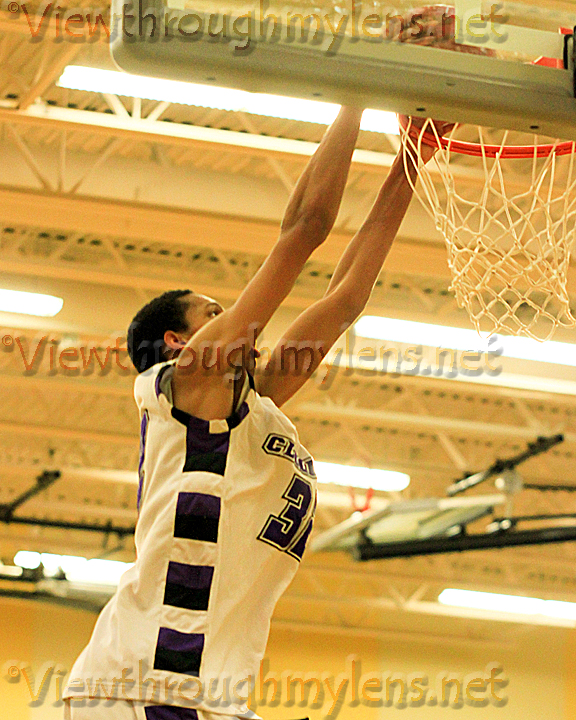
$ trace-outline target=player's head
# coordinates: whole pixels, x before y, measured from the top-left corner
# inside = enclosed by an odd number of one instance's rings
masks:
[[[191,336],[207,322],[223,310],[222,306],[212,299],[189,290],[178,290],[167,292],[151,301],[138,312],[129,326],[127,342],[129,355],[138,372],[143,372],[155,364],[175,357]]]

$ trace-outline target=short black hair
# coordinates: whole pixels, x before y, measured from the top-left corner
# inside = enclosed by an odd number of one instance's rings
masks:
[[[130,324],[127,335],[127,345],[130,358],[137,371],[141,373],[147,370],[155,364],[166,361],[163,353],[164,347],[164,334],[169,330],[176,332],[182,332],[187,330],[186,314],[189,304],[180,299],[194,292],[190,290],[176,290],[166,292],[145,305],[136,315]]]

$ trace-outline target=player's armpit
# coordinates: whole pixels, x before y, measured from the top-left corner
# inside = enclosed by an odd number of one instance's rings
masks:
[[[225,375],[235,367],[249,367],[246,362],[250,357],[256,340],[278,307],[288,294],[314,248],[306,236],[307,224],[303,223],[289,232],[283,233],[270,254],[234,305],[196,330],[179,355],[176,367],[179,374],[193,377],[195,383],[202,383],[207,375]]]
[[[229,418],[233,411],[234,385],[235,372],[217,375],[209,372],[198,373],[192,378],[184,373],[180,372],[176,368],[172,378],[172,386],[173,406],[177,409],[205,421]]]

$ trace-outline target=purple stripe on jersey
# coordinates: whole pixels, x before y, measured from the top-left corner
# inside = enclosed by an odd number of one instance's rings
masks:
[[[175,537],[217,543],[221,501],[219,497],[200,493],[179,493],[177,503],[174,530]]]
[[[194,566],[173,562],[169,562],[164,595],[164,604],[194,611],[207,611],[209,606],[211,586],[214,572],[214,568],[210,566]],[[199,535],[202,528],[209,530],[206,526],[196,524],[192,526],[192,532],[195,536]],[[206,534],[202,539],[207,540]]]
[[[183,633],[169,628],[161,627],[159,633],[157,647],[160,648],[181,653],[194,654],[201,654],[204,646],[204,634],[193,634]]]
[[[204,647],[205,636],[201,634],[192,634],[182,633],[172,629],[161,627],[159,633],[154,662],[154,669],[198,676]]]
[[[220,498],[216,496],[200,493],[190,493],[180,492],[178,498],[176,512],[176,516],[191,516],[215,519],[219,519],[221,502]]]
[[[187,450],[189,454],[196,454],[214,452],[222,453],[226,454],[229,447],[229,431],[218,433],[210,433],[210,423],[192,416],[188,416],[187,423]]]
[[[173,406],[171,413],[174,418],[186,427],[186,455],[183,470],[185,472],[207,472],[224,476],[230,440],[230,432],[240,424],[249,413],[249,406],[245,401],[227,420],[228,429],[223,432],[210,433],[210,422],[193,416]]]
[[[169,583],[183,586],[189,589],[196,589],[209,590],[211,585],[214,572],[214,568],[210,566],[197,566],[174,562],[169,563],[166,582]]]
[[[215,433],[210,433],[210,422],[192,416],[176,408],[172,408],[172,416],[187,428],[186,439],[186,454],[183,471],[188,472],[201,471],[224,475],[228,450],[229,449],[230,431]]]
[[[155,706],[149,706],[144,708],[146,720],[198,720],[198,715],[197,711],[191,708],[162,705],[157,705]]]
[[[141,420],[140,437],[140,447],[138,471],[139,478],[139,482],[137,494],[137,508],[140,508],[141,497],[143,488],[144,476],[143,469],[145,454],[145,447],[149,418],[148,411],[145,410]]]

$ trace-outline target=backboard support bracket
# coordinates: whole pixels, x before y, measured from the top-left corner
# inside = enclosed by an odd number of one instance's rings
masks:
[[[564,34],[564,51],[563,55],[564,67],[570,72],[572,77],[574,98],[576,98],[576,47],[574,39],[576,35],[576,27],[575,26],[571,34]]]

